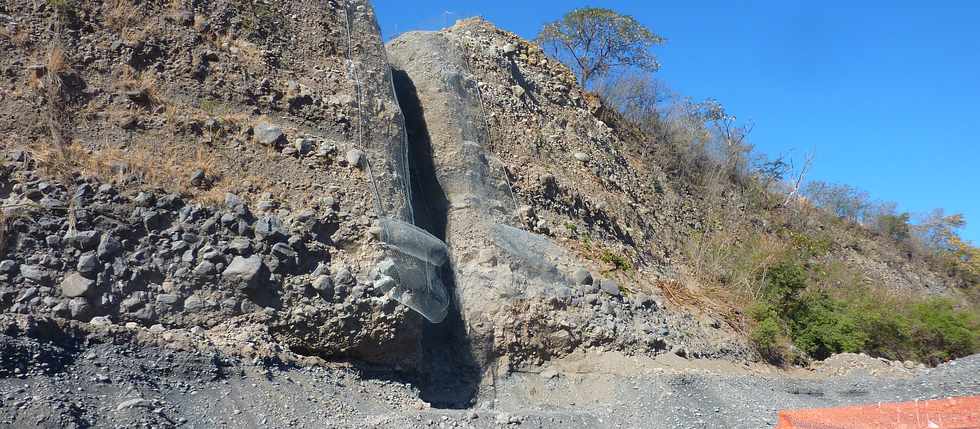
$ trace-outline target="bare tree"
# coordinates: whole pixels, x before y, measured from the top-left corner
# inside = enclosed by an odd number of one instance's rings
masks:
[[[648,132],[652,131],[658,118],[662,106],[667,96],[667,90],[664,84],[655,79],[648,73],[625,73],[621,75],[599,81],[595,90],[608,105],[612,106],[626,119],[639,126]]]
[[[801,189],[802,184],[805,179],[806,175],[811,167],[814,157],[813,152],[809,152],[805,157],[803,165],[800,171],[787,194],[786,198],[780,206],[785,207],[798,196]]]

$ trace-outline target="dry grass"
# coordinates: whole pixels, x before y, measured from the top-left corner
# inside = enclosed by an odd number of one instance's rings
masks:
[[[63,50],[60,46],[52,46],[48,51],[46,57],[47,74],[53,74],[57,75],[68,71],[69,67]]]
[[[71,143],[72,135],[72,122],[66,111],[62,74],[70,71],[70,67],[66,58],[64,51],[59,44],[54,43],[47,49],[46,60],[46,70],[44,74],[44,88],[47,99],[47,119],[52,141],[57,148],[64,148]]]
[[[31,34],[22,26],[17,26],[12,29],[8,29],[7,27],[0,27],[0,38],[4,38],[10,41],[14,46],[21,47],[26,47],[32,42]]]
[[[165,118],[165,123],[170,134],[175,139],[180,130],[180,125],[189,122],[205,123],[210,119],[216,119],[219,126],[204,129],[207,143],[213,143],[219,139],[226,138],[253,125],[257,120],[250,114],[234,110],[226,104],[207,99],[201,99],[198,107],[175,99],[167,99],[165,105],[166,109],[162,112]]]
[[[747,301],[741,296],[723,288],[715,287],[705,288],[701,286],[694,280],[683,276],[681,280],[663,280],[656,283],[657,288],[661,291],[664,297],[675,306],[689,310],[711,315],[722,320],[736,332],[746,333],[746,321],[743,314],[737,309],[747,307]]]
[[[46,51],[43,58],[39,62],[42,67],[34,67],[28,68],[27,75],[27,82],[29,87],[35,90],[45,89],[57,92],[61,90],[62,81],[61,74],[70,71],[70,67],[65,56],[63,49],[57,45],[52,45]]]
[[[139,22],[139,14],[136,6],[129,0],[111,0],[104,3],[103,17],[107,26],[118,33],[125,33],[125,31]]]
[[[163,2],[135,2],[131,0],[109,0],[104,3],[102,13],[106,27],[117,33],[125,40],[132,43],[145,41],[155,37],[161,37],[164,33],[164,28],[161,22],[166,14],[162,7],[166,7]]]
[[[44,79],[46,70],[42,68],[28,68],[26,72],[26,76],[27,86],[32,90],[41,90],[44,86]]]
[[[188,157],[172,149],[161,149],[161,147],[144,143],[132,144],[126,148],[108,148],[94,151],[85,150],[78,145],[73,145],[61,150],[52,150],[49,145],[32,148],[32,154],[42,171],[47,175],[64,180],[70,179],[73,174],[78,173],[95,176],[106,182],[143,187],[162,189],[173,192],[178,192],[206,204],[216,204],[223,201],[224,194],[230,190],[230,183],[226,181],[217,166],[214,154],[203,148],[198,148],[192,156]],[[191,176],[198,170],[203,170],[211,184],[204,188],[198,188],[191,183]]]
[[[255,44],[241,38],[236,38],[229,35],[226,35],[215,41],[216,46],[225,49],[229,49],[233,47],[237,49],[237,57],[243,60],[250,65],[258,67],[264,67],[266,62],[265,57],[261,48]],[[224,48],[226,46],[229,48]]]
[[[738,310],[750,307],[759,293],[768,269],[795,252],[792,242],[775,234],[761,231],[744,221],[724,219],[704,233],[691,237],[683,248],[689,262],[689,271],[684,271],[678,280],[657,283],[666,298],[676,305],[691,309],[696,309],[722,319],[737,332],[747,333],[748,319]]]
[[[741,224],[729,224],[722,228],[713,228],[708,233],[692,237],[683,248],[692,268],[691,276],[701,284],[721,287],[754,296],[757,291],[759,275],[764,275],[767,268],[777,263],[782,259],[793,252],[793,245],[791,241],[774,234],[759,231],[750,226]]]
[[[116,70],[115,81],[112,86],[113,90],[121,92],[130,92],[139,93],[147,107],[151,107],[162,105],[164,100],[155,77],[147,73],[139,73],[126,64]]]

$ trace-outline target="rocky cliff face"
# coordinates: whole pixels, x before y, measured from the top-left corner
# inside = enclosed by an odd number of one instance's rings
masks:
[[[674,278],[677,248],[698,217],[656,164],[638,155],[622,129],[611,127],[600,103],[577,87],[569,69],[545,56],[539,48],[478,18],[435,33],[406,33],[384,46],[372,9],[366,1],[295,1],[262,3],[208,0],[189,2],[3,2],[0,6],[0,140],[4,156],[0,174],[0,316],[11,357],[30,350],[11,338],[68,339],[56,356],[80,354],[84,338],[217,351],[232,356],[304,363],[345,360],[413,373],[426,401],[464,407],[484,395],[497,370],[543,363],[581,349],[652,355],[670,351],[686,356],[751,359],[745,339],[721,320],[671,306],[661,295],[661,282]],[[0,358],[0,372],[47,370]]]
[[[292,351],[318,356],[356,359],[415,368],[422,320],[407,308],[382,297],[372,285],[372,269],[381,250],[371,229],[376,207],[369,194],[368,163],[379,173],[390,158],[373,149],[404,133],[379,32],[370,6],[363,2],[293,2],[257,5],[218,1],[167,5],[121,2],[71,2],[59,10],[48,3],[11,2],[0,6],[5,33],[0,69],[4,77],[0,129],[5,152],[0,195],[4,200],[2,272],[0,276],[0,308],[7,313],[174,329],[226,325],[227,330],[257,324]]]
[[[360,2],[289,2],[270,6],[212,2],[168,6],[77,2],[60,9],[43,3],[4,5],[6,91],[3,99],[5,231],[3,306],[10,313],[188,329],[268,313],[262,324],[286,346],[300,353],[412,365],[426,325],[415,314],[392,300],[376,267],[391,246],[376,220],[389,218],[417,224],[445,240],[447,226],[482,225],[453,240],[453,263],[481,274],[465,281],[481,292],[464,302],[497,302],[487,313],[466,318],[479,325],[486,363],[509,350],[525,349],[517,360],[538,360],[582,346],[608,344],[654,351],[668,347],[660,335],[663,316],[633,329],[633,305],[655,314],[656,300],[634,283],[652,265],[640,264],[630,278],[590,260],[571,238],[587,233],[605,248],[640,262],[650,258],[641,238],[652,232],[637,208],[646,186],[617,148],[623,143],[589,111],[591,106],[566,69],[544,57],[536,48],[481,21],[466,21],[440,34],[438,47],[395,41],[391,53],[416,68],[397,71],[403,106],[395,97],[388,63],[370,5]],[[564,271],[539,288],[517,291],[540,270],[527,256],[479,254],[481,246],[501,241],[493,225],[507,225],[518,245],[537,236],[543,253],[570,253],[556,260]],[[412,84],[453,63],[459,104],[410,91]],[[519,309],[541,305],[547,313],[536,330],[556,338],[518,338],[514,335],[538,316]],[[453,135],[462,151],[478,149],[456,164],[441,161],[462,153],[431,136]],[[510,258],[504,274],[487,275],[481,267],[489,259]],[[415,135],[407,141],[401,106],[408,108]],[[426,50],[445,65],[410,57]],[[435,196],[429,185],[442,186],[450,198]],[[490,201],[478,212],[458,208]],[[571,323],[556,314],[579,314]]]
[[[600,107],[577,87],[567,68],[543,55],[538,48],[481,20],[473,18],[436,33],[407,33],[388,43],[398,94],[407,118],[410,145],[416,150],[413,165],[431,165],[433,174],[416,179],[427,200],[428,219],[441,219],[428,227],[446,240],[454,256],[454,281],[460,309],[479,361],[490,361],[498,357],[519,362],[541,362],[581,348],[613,348],[639,354],[675,349],[702,356],[744,356],[745,347],[716,323],[682,316],[665,307],[656,283],[670,274],[666,253],[674,230],[661,227],[677,198],[664,183],[657,167],[633,156],[616,132],[595,116]]]

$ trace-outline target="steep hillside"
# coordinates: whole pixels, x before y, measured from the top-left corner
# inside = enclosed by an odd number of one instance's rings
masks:
[[[4,267],[1,302],[5,312],[89,321],[93,318],[171,328],[211,327],[223,322],[236,326],[258,323],[296,352],[415,364],[421,319],[407,308],[380,300],[364,286],[380,248],[370,232],[374,214],[358,140],[399,135],[401,128],[380,36],[369,5],[358,3],[293,2],[271,5],[212,2],[184,6],[121,2],[67,2],[63,8],[42,2],[10,2],[1,7],[9,37],[2,38],[4,90],[1,127],[4,149]]]
[[[665,309],[656,283],[666,277],[665,253],[675,248],[665,238],[671,231],[659,227],[655,207],[668,207],[671,194],[655,192],[656,166],[638,163],[611,129],[593,115],[594,108],[564,66],[546,58],[537,48],[476,18],[437,33],[407,33],[389,43],[399,98],[406,113],[410,143],[417,151],[414,165],[433,165],[436,174],[416,180],[428,201],[428,218],[447,218],[428,227],[447,241],[454,256],[455,283],[470,336],[480,344],[493,343],[492,350],[477,351],[478,355],[502,354],[509,360],[540,362],[584,347],[609,347],[645,353],[687,348],[692,355],[738,357],[746,353],[736,337],[709,318],[702,323]],[[525,231],[507,233],[502,224]],[[508,242],[517,242],[522,249],[508,249]]]
[[[774,242],[787,254],[805,254],[808,266],[842,267],[829,283],[860,272],[869,285],[892,287],[912,296],[935,293],[957,296],[952,281],[907,260],[901,253],[860,228],[821,220],[820,235],[796,237],[792,212],[759,213],[734,194],[721,199],[727,217],[755,235],[710,236],[720,219],[708,209],[701,188],[685,180],[649,137],[577,84],[571,72],[536,46],[481,19],[467,19],[439,32],[409,32],[384,45],[372,7],[364,0],[259,2],[223,0],[156,2],[114,1],[0,2],[0,130],[0,327],[0,379],[36,378],[52,391],[78,381],[57,379],[76,370],[102,381],[91,365],[126,364],[127,377],[138,379],[132,357],[163,353],[178,362],[153,376],[165,378],[180,370],[221,378],[271,376],[292,367],[355,367],[366,378],[407,380],[420,402],[453,408],[494,405],[498,383],[508,375],[595,355],[651,362],[655,359],[716,359],[734,367],[760,360],[760,352],[750,337],[745,298],[726,289],[725,270],[707,269],[711,254],[690,251],[693,242],[715,249],[762,249]],[[59,408],[54,425],[102,423],[174,425],[165,411],[109,419],[87,399],[86,409]],[[743,270],[741,280],[757,284],[764,265]],[[23,425],[37,410],[5,419]],[[396,406],[419,406],[397,394]],[[138,402],[116,410],[150,407]],[[90,358],[118,352],[120,358]]]

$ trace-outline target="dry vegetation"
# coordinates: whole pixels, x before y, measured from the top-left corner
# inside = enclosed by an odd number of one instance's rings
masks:
[[[24,28],[20,26],[12,26],[8,27],[0,27],[0,38],[4,38],[9,40],[14,45],[21,48],[29,46],[32,42],[31,34]]]
[[[897,212],[893,203],[873,201],[869,195],[853,187],[804,180],[813,156],[795,169],[791,159],[771,158],[754,151],[748,138],[753,125],[740,122],[716,100],[696,101],[677,94],[649,75],[647,68],[627,65],[614,74],[610,68],[600,70],[602,77],[580,69],[579,77],[587,84],[595,79],[598,96],[618,113],[609,113],[613,123],[627,122],[637,156],[665,171],[675,192],[697,218],[683,243],[677,279],[656,284],[671,302],[725,318],[731,326],[749,333],[765,357],[782,362],[826,357],[830,352],[863,351],[894,358],[911,358],[934,363],[980,350],[980,250],[960,239],[956,232],[965,224],[961,216],[936,212],[913,224],[910,214]],[[608,19],[611,29],[624,18],[609,10],[590,9],[569,12],[562,22],[573,27],[559,35],[566,48],[587,61],[567,64],[572,68],[601,62],[608,52],[591,50],[583,32],[574,31],[584,13],[596,12],[588,21]],[[598,250],[587,256],[615,264],[621,257]],[[646,60],[649,52],[626,50],[620,54]],[[925,296],[927,286],[945,290],[945,297]],[[902,271],[914,271],[924,284],[914,284]],[[547,26],[540,36],[546,41],[556,39]],[[607,36],[625,43],[627,36],[610,32]],[[900,288],[888,283],[890,278],[904,281]]]
[[[107,26],[111,29],[118,33],[123,33],[124,31],[138,22],[140,16],[136,7],[130,0],[108,0],[103,5],[103,15]]]
[[[164,30],[159,20],[169,11],[163,10],[141,11],[140,8],[151,7],[155,9],[159,7],[156,2],[142,3],[144,2],[135,3],[131,0],[110,0],[103,3],[103,14],[106,26],[131,43],[145,41],[162,35]]]
[[[116,91],[126,95],[136,103],[151,110],[163,104],[163,98],[158,87],[156,78],[148,73],[139,73],[127,65],[121,65],[115,74],[116,80],[111,87]]]
[[[73,183],[73,175],[78,174],[95,176],[108,183],[124,184],[134,188],[151,188],[179,192],[206,204],[219,204],[231,187],[216,167],[215,153],[199,147],[191,158],[186,159],[165,145],[154,145],[147,143],[134,143],[124,148],[107,148],[99,150],[87,150],[76,144],[57,151],[45,145],[31,148],[32,156],[44,173],[59,178],[65,183]],[[196,172],[202,172],[208,182],[204,185],[192,183],[192,178]]]

